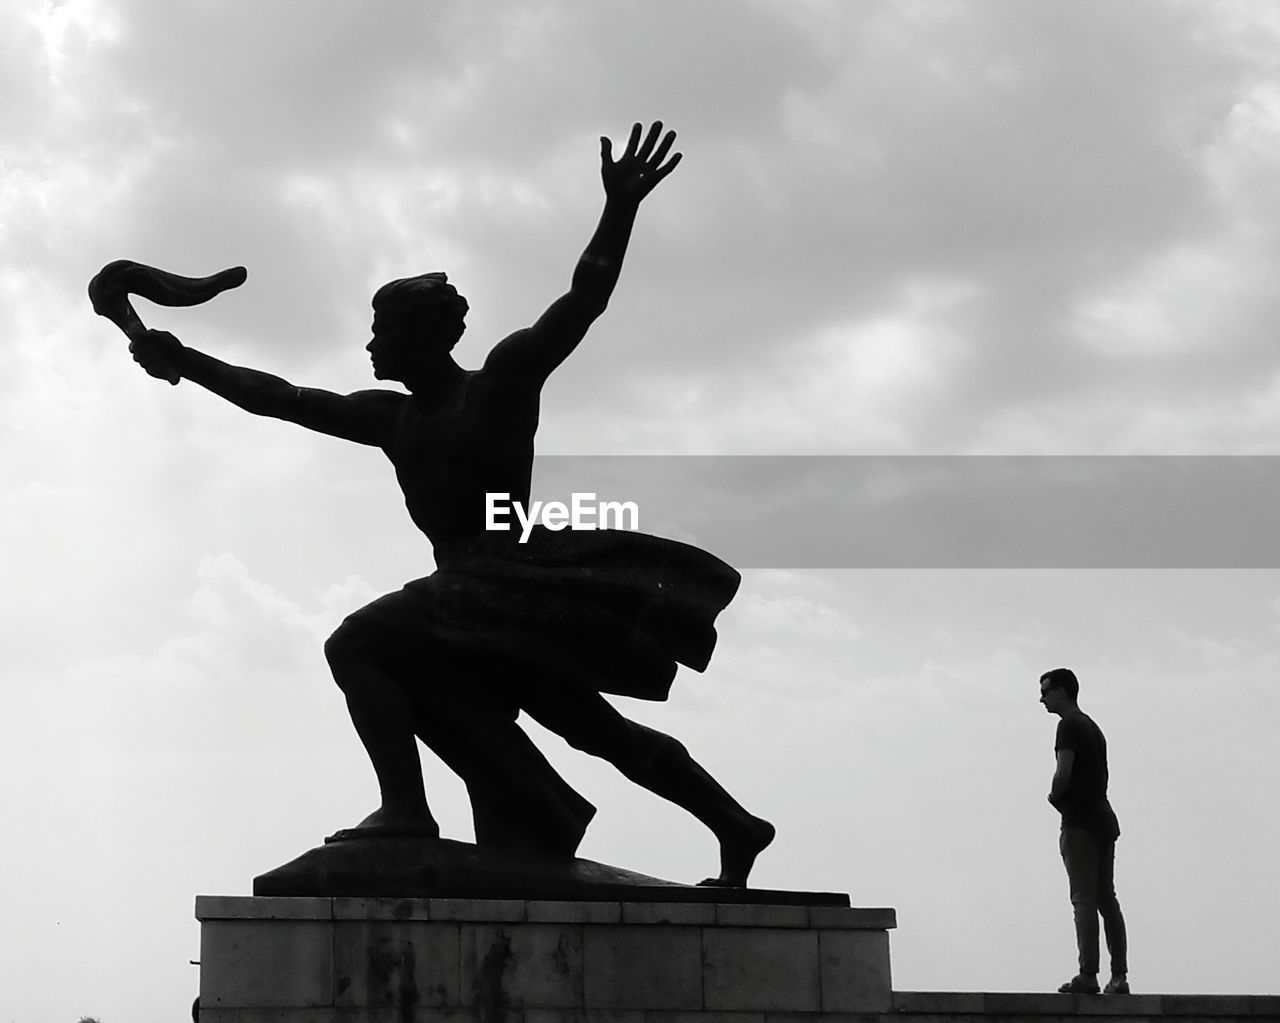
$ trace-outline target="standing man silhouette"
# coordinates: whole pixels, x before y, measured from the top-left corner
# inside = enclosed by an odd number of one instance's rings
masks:
[[[1062,814],[1060,849],[1069,881],[1079,956],[1079,973],[1058,989],[1063,993],[1098,993],[1099,945],[1099,914],[1102,920],[1111,961],[1111,977],[1104,989],[1107,994],[1128,994],[1127,969],[1127,939],[1124,919],[1114,890],[1114,845],[1121,831],[1107,796],[1108,774],[1106,740],[1099,726],[1078,707],[1079,682],[1071,668],[1055,668],[1040,677],[1040,700],[1047,712],[1060,716],[1055,739],[1056,765],[1048,800]]]

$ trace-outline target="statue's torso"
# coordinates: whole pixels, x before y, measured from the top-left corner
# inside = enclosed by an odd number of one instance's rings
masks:
[[[391,439],[383,449],[394,465],[410,516],[437,549],[469,538],[485,530],[486,494],[505,493],[513,500],[528,506],[538,411],[538,393],[516,393],[480,372],[468,372],[448,395],[438,402],[429,402],[415,395],[406,396],[398,412]]]

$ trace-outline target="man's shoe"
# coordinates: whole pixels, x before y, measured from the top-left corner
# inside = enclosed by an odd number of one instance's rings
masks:
[[[1126,979],[1120,979],[1112,978],[1105,986],[1103,990],[1103,994],[1117,994],[1126,995],[1130,994],[1130,990],[1129,985]]]
[[[1058,988],[1059,993],[1078,994],[1099,994],[1099,987],[1096,978],[1083,975],[1078,975]]]

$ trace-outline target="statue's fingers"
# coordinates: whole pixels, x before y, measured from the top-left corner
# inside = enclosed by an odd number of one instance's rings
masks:
[[[157,355],[153,353],[134,354],[134,359],[147,374],[153,378],[165,380],[172,384],[176,384],[180,377],[171,360],[166,357]]]
[[[612,144],[609,138],[605,136],[600,136],[601,150],[601,156],[602,164],[606,166],[611,166],[614,162],[612,158]]]
[[[648,161],[650,155],[654,149],[662,129],[662,121],[655,121],[651,125],[637,154],[643,160]]]
[[[668,131],[657,148],[649,159],[655,166],[660,165],[676,139],[676,133],[673,131]]]
[[[151,377],[166,381],[172,385],[176,385],[179,381],[180,377],[176,370],[168,362],[162,362],[152,366],[146,367],[146,371]]]
[[[670,160],[664,165],[657,168],[653,171],[653,182],[655,185],[668,175],[678,165],[682,158],[682,153],[678,152],[671,156]]]
[[[639,146],[641,136],[642,126],[639,122],[635,122],[632,127],[624,154],[624,158],[635,155]]]

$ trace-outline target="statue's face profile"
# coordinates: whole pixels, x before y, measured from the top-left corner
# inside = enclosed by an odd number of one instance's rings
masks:
[[[430,347],[422,337],[415,337],[411,317],[375,310],[372,325],[372,338],[365,347],[369,354],[375,379],[402,381],[406,373],[411,371],[421,358],[419,350]]]

